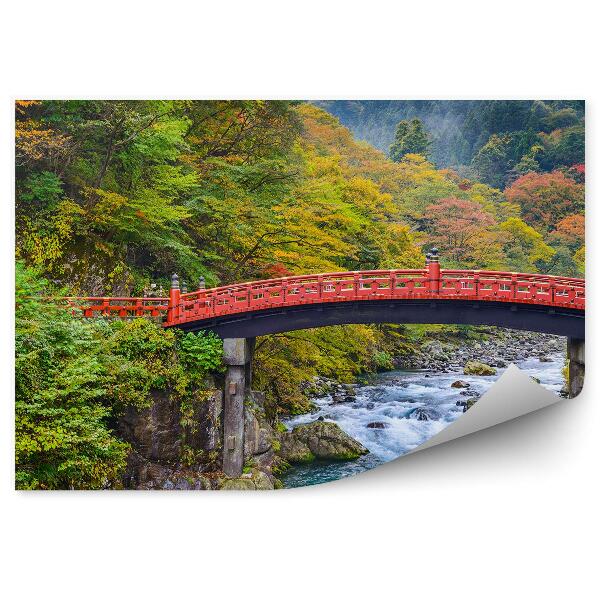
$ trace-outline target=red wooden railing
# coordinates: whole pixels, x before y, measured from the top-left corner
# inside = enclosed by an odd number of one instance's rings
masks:
[[[476,300],[553,306],[585,310],[585,281],[581,279],[535,274],[470,270],[441,270],[435,256],[426,269],[413,270],[384,270],[334,273],[279,278],[198,290],[190,293],[182,293],[175,275],[169,298],[67,298],[70,307],[81,310],[85,317],[102,316],[164,316],[164,325],[168,327],[239,313],[306,304],[368,300],[413,299],[457,300]]]
[[[161,317],[168,313],[170,297],[159,298],[141,297],[67,297],[62,299],[71,309],[80,311],[84,317],[133,317],[138,316]]]

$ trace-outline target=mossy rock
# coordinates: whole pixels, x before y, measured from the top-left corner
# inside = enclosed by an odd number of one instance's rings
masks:
[[[336,423],[324,421],[314,421],[314,422],[296,427],[293,431],[281,435],[281,448],[279,454],[281,458],[290,463],[304,463],[311,462],[316,459],[329,460],[352,460],[368,453],[368,449],[344,432]]]
[[[495,368],[483,363],[476,361],[468,361],[465,365],[463,371],[465,375],[473,375],[484,376],[495,375],[497,372]]]
[[[315,460],[315,456],[306,443],[299,439],[291,432],[286,432],[280,436],[280,446],[277,452],[278,454],[285,462],[297,464],[302,463],[308,463]]]
[[[253,469],[250,473],[238,478],[226,479],[220,485],[219,489],[224,490],[271,490],[275,487],[273,482],[267,474],[257,469]]]
[[[291,464],[278,455],[276,455],[273,462],[271,469],[272,474],[276,477],[281,475],[291,468]]]
[[[224,490],[253,490],[257,489],[252,479],[242,477],[240,478],[228,479],[224,480],[219,489]]]
[[[475,397],[477,398],[468,398],[466,402],[466,406],[465,410],[467,410],[471,408],[479,399],[479,397]]]

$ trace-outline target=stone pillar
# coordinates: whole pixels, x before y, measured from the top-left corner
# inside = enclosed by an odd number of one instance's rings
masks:
[[[585,375],[585,340],[578,338],[568,338],[567,343],[567,354],[569,362],[568,383],[569,393],[569,397],[573,398],[579,394],[583,388]]]
[[[256,341],[256,338],[246,338],[248,355],[248,359],[245,366],[245,389],[247,394],[251,394],[252,384],[252,364],[253,360]]]
[[[223,340],[224,348],[224,362],[226,366],[223,412],[223,471],[227,477],[241,477],[244,461],[244,402],[249,384],[247,380],[247,373],[251,368],[251,357],[253,346],[246,338],[227,338]]]

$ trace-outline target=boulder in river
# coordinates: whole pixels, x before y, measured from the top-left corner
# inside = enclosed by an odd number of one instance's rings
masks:
[[[552,362],[554,361],[549,357],[544,355],[540,355],[542,356],[539,356],[539,362],[543,362],[547,363]]]
[[[466,403],[466,405],[464,409],[465,412],[475,404],[479,399],[479,397],[475,397],[477,398],[469,398]]]
[[[419,421],[424,421],[435,420],[439,418],[439,415],[432,409],[424,407],[417,407],[409,414],[409,418],[418,420]]]
[[[374,429],[385,429],[389,427],[388,423],[382,422],[371,422],[366,425],[367,428]]]
[[[316,459],[333,460],[352,460],[368,453],[367,449],[343,431],[336,423],[325,421],[316,421],[295,427],[292,431],[281,434],[279,456],[289,463],[303,463],[310,462]]]
[[[469,389],[467,389],[462,391],[459,393],[463,396],[470,396],[472,397],[477,396],[479,395],[477,391]]]
[[[333,394],[332,395],[332,400],[334,404],[352,402],[356,400],[356,397],[354,393],[354,395],[350,395],[346,393],[342,392],[337,392]]]
[[[451,385],[452,388],[469,388],[471,384],[463,380],[458,380],[454,382]]]
[[[481,376],[494,375],[496,374],[496,369],[484,363],[476,361],[468,361],[465,365],[463,371],[465,375],[477,375]]]

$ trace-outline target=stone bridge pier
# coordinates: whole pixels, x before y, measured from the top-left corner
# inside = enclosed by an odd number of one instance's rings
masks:
[[[569,397],[573,398],[579,394],[583,387],[585,375],[585,340],[580,338],[573,338],[569,337],[567,341],[568,373],[568,387]]]
[[[246,397],[250,394],[251,385],[252,361],[255,344],[255,338],[225,338],[223,342],[224,354],[224,362],[226,366],[223,401],[223,471],[227,477],[239,477],[242,473],[244,462],[244,443],[245,439],[244,422],[244,405]]]

